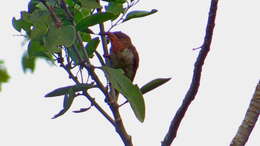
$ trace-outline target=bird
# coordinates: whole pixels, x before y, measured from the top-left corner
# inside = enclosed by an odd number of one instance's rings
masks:
[[[106,34],[109,40],[110,40],[111,46],[109,53],[109,57],[111,62],[111,67],[117,69],[121,69],[123,70],[126,77],[128,77],[133,83],[134,78],[136,74],[137,69],[139,65],[139,56],[137,51],[135,47],[132,43],[131,38],[126,34],[120,31],[115,31],[117,32],[106,32]]]

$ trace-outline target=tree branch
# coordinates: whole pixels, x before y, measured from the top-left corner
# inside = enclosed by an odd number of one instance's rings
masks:
[[[117,101],[113,100],[115,99],[115,94],[110,95],[106,96],[106,98],[108,102],[108,104],[113,114],[115,121],[116,124],[114,126],[116,130],[116,131],[119,135],[123,142],[124,142],[125,146],[133,146],[131,136],[129,135],[128,134],[124,126],[119,110],[119,106],[117,102]],[[102,44],[104,56],[108,55],[107,41],[105,35],[105,30],[104,25],[102,22],[99,26],[101,37]],[[109,59],[105,57],[105,61],[107,65],[110,65]],[[97,12],[100,13],[102,12],[102,10],[101,8],[97,8]],[[115,90],[111,87],[110,88],[111,90]],[[101,3],[99,2],[101,1],[97,0],[98,3]],[[116,92],[111,92],[114,93]]]
[[[252,99],[251,100],[250,104],[243,121],[237,132],[236,136],[233,139],[230,145],[231,146],[244,146],[246,143],[257,121],[260,113],[260,80],[255,90],[255,92]]]
[[[208,19],[206,30],[206,35],[205,33],[204,41],[194,66],[192,81],[190,87],[187,92],[185,96],[182,104],[179,108],[171,122],[169,129],[161,144],[163,146],[170,146],[170,145],[175,138],[176,137],[179,126],[189,106],[193,100],[194,100],[197,93],[200,85],[201,73],[204,62],[207,55],[210,50],[211,41],[212,41],[214,27],[215,25],[215,21],[217,9],[218,0],[211,0],[211,2]]]
[[[83,94],[86,98],[87,96],[87,98],[96,109],[108,120],[111,124],[115,126],[115,122],[114,121],[105,111],[94,99],[95,98],[90,97],[90,96],[84,89]],[[64,64],[63,60],[64,60],[61,53],[59,53],[58,56],[58,62],[63,69],[68,73],[70,78],[78,85],[82,85],[81,84],[78,80],[76,76],[73,75],[75,74],[73,74],[68,66]]]

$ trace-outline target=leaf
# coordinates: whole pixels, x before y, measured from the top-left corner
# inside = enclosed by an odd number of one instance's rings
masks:
[[[134,18],[137,18],[144,17],[155,13],[159,10],[153,9],[150,11],[142,11],[140,10],[132,11],[128,13],[123,21],[124,22]]]
[[[23,29],[28,33],[30,30],[31,24],[21,19],[16,20],[13,16],[12,23],[13,27],[18,31],[21,32],[22,28]]]
[[[72,60],[75,64],[79,64],[80,62],[78,56],[77,55],[73,50],[71,46],[70,48],[66,48],[66,49],[68,53],[68,55]]]
[[[38,9],[33,12],[34,13],[29,14],[29,18],[28,19],[30,20],[26,20],[32,22],[34,24],[46,24],[46,25],[52,22],[53,20],[51,17],[49,12],[47,11],[49,10],[42,10]]]
[[[72,111],[75,113],[80,113],[88,111],[90,108],[91,110],[91,106],[90,106],[86,108],[81,108],[78,110]]]
[[[115,15],[119,15],[119,14],[124,12],[123,4],[114,2],[110,2],[108,6],[106,6],[106,11],[109,12],[113,13]]]
[[[66,112],[67,112],[69,108],[70,108],[72,104],[74,99],[75,99],[76,95],[75,94],[72,90],[73,89],[70,89],[68,94],[66,94],[64,95],[63,108],[59,113],[55,115],[52,119],[54,119],[62,115]]]
[[[126,0],[104,0],[102,1],[112,2],[121,3],[122,4],[126,2]]]
[[[116,16],[112,13],[108,12],[105,12],[101,13],[97,13],[87,17],[83,19],[77,24],[76,29],[80,31],[84,31],[83,32],[87,30],[89,26],[91,26],[102,23],[109,20],[113,19]]]
[[[50,54],[40,41],[36,40],[30,40],[30,43],[29,41],[27,52],[28,50],[28,55],[31,57],[41,57],[48,60],[49,61],[53,61],[52,55]]]
[[[109,80],[111,83],[113,88],[114,88],[124,95],[124,97],[128,100],[135,115],[140,122],[143,122],[145,117],[145,105],[144,101],[143,96],[137,85],[133,85],[131,81],[123,74],[122,70],[118,69],[114,69],[106,66],[103,66],[102,68],[108,75]]]
[[[65,26],[60,27],[62,28],[51,27],[47,35],[45,46],[48,49],[53,52],[57,51],[52,49],[54,49],[61,45],[68,47],[73,46],[71,45],[75,42],[76,36],[76,32],[73,26],[69,25]]]
[[[27,72],[25,71],[30,70],[32,73],[34,71],[35,67],[36,58],[34,57],[29,56],[27,52],[25,52],[22,58],[22,67],[24,72]]]
[[[43,24],[39,24],[41,23],[34,25],[32,31],[31,29],[30,39],[39,39],[43,37],[43,36],[47,34],[48,30],[48,29],[47,25]]]
[[[37,6],[40,2],[36,0],[31,0],[28,4],[28,12],[31,13],[38,8]]]
[[[4,65],[2,64],[4,63],[1,59],[0,61],[0,90],[1,92],[1,87],[2,83],[4,83],[9,82],[7,81],[11,78],[10,77]]]
[[[142,87],[141,86],[140,90],[142,93],[143,94],[144,94],[156,88],[169,81],[171,78],[160,78],[153,80],[146,84]]]
[[[92,9],[99,8],[102,6],[95,0],[80,0],[82,8],[83,6],[83,8]]]
[[[85,48],[86,48],[87,52],[89,57],[92,58],[94,55],[93,54],[97,47],[99,43],[100,42],[99,37],[97,37],[93,39],[88,42]]]
[[[68,94],[71,89],[73,92],[76,92],[89,89],[94,87],[92,85],[80,84],[82,85],[77,85],[69,86],[58,88],[52,91],[45,95],[45,97],[51,97],[63,95]]]
[[[91,35],[88,33],[84,32],[80,32],[81,37],[83,42],[89,42],[91,39]]]

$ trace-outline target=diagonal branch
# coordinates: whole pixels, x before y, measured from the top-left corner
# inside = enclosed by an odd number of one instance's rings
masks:
[[[193,100],[194,100],[199,88],[201,76],[202,67],[204,63],[205,59],[207,55],[210,50],[211,41],[212,41],[214,27],[215,25],[215,21],[217,9],[218,0],[211,0],[211,2],[208,19],[206,30],[206,35],[205,33],[204,41],[194,66],[192,81],[190,87],[187,92],[184,99],[182,104],[179,108],[171,122],[169,129],[161,145],[164,146],[169,146],[175,138],[176,137],[179,126],[189,106]]]
[[[230,145],[231,146],[244,146],[246,143],[257,121],[260,113],[260,80],[255,90],[255,92],[252,99],[251,100],[249,107],[245,115],[244,119],[237,132]]]

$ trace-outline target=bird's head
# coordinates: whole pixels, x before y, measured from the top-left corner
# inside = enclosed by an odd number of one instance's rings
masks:
[[[111,45],[114,50],[115,48],[114,52],[115,51],[121,50],[125,48],[129,48],[132,44],[130,37],[124,33],[120,32],[122,31],[117,31],[115,32],[107,32],[106,35],[107,35],[109,40],[111,41]]]

